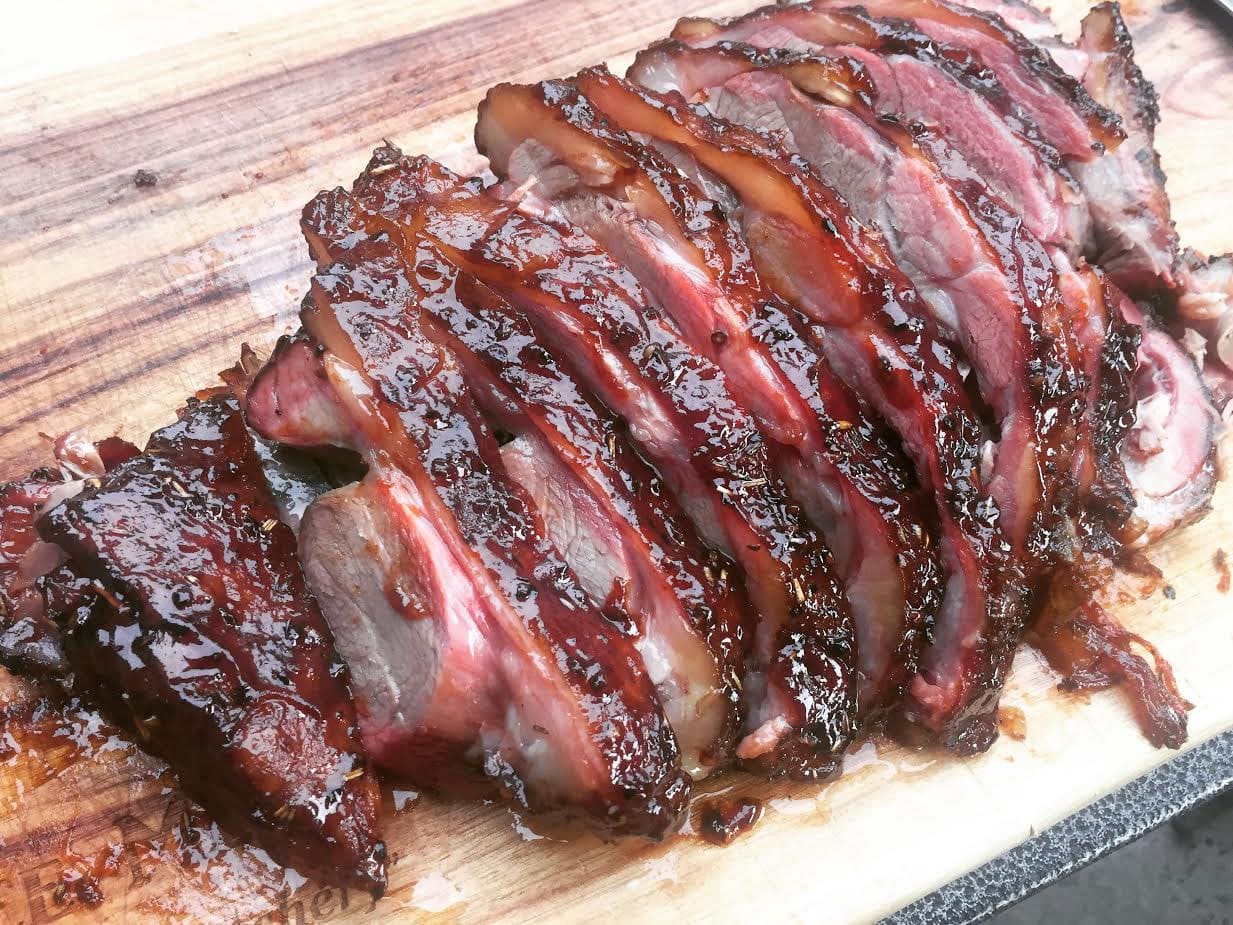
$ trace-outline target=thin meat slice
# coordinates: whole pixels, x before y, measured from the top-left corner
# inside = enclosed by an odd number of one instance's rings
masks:
[[[1121,364],[1134,357],[1133,333],[1116,309],[1109,311],[1098,276],[1078,258],[1090,234],[1089,208],[1071,173],[1029,120],[1025,122],[989,71],[972,62],[970,54],[935,42],[901,20],[874,20],[858,12],[798,5],[763,9],[730,21],[695,19],[680,22],[673,35],[699,48],[726,42],[746,42],[760,47],[834,52],[859,62],[873,111],[910,126],[919,139],[943,138],[943,150],[934,152],[937,163],[975,173],[1016,212],[1021,213],[1026,230],[1044,244],[1056,270],[1067,317],[1062,323],[1074,333],[1077,360],[1088,380],[1089,407],[1074,448],[1072,474],[1084,503],[1081,514],[1096,532],[1082,525],[1076,533],[1086,543],[1095,533],[1106,538],[1121,531],[1128,517],[1126,480],[1112,436],[1119,432],[1116,423],[1134,411],[1130,394],[1118,385],[1127,378]]]
[[[1131,36],[1116,2],[1096,5],[1083,20],[1081,37],[1075,46],[1062,41],[1048,15],[1030,6],[1004,0],[986,0],[971,5],[994,14],[1041,47],[1069,74],[1080,80],[1093,99],[1119,116],[1126,141],[1099,159],[1074,166],[1089,204],[1095,234],[1088,247],[1088,256],[1104,270],[1120,288],[1136,298],[1178,291],[1186,285],[1163,172],[1155,145],[1155,131],[1160,119],[1156,92],[1135,62]]]
[[[540,342],[526,320],[490,288],[450,264],[429,240],[423,240],[408,282],[415,290],[419,319],[426,334],[452,351],[476,403],[490,425],[506,437],[501,458],[509,475],[534,499],[550,539],[564,555],[592,600],[622,609],[637,626],[635,640],[681,747],[683,768],[699,777],[730,759],[737,724],[737,695],[749,614],[729,559],[703,545],[659,477],[630,446],[627,433],[615,418],[589,398]],[[343,257],[367,236],[363,206],[342,189],[319,195],[305,210],[302,227],[321,263]],[[379,175],[366,185],[362,200],[375,202],[382,191]]]
[[[661,309],[671,315],[694,349],[719,364],[776,449],[776,467],[834,551],[854,617],[861,677],[860,703],[867,715],[896,702],[915,670],[917,653],[940,599],[939,574],[928,528],[904,465],[813,346],[801,335],[802,321],[762,286],[742,239],[703,192],[656,153],[605,122],[568,83],[552,82],[530,87],[501,86],[491,90],[480,111],[476,142],[498,175],[506,178],[525,209],[556,211],[602,243],[634,273]]]
[[[382,204],[380,211],[403,236],[403,251],[413,260],[422,236],[432,238],[455,265],[476,276],[524,311],[540,338],[609,409],[623,418],[635,443],[660,472],[702,534],[742,566],[747,591],[759,615],[742,690],[748,714],[736,755],[768,772],[807,776],[828,772],[855,731],[857,678],[852,623],[825,545],[791,502],[768,461],[767,448],[749,414],[734,400],[721,370],[695,352],[649,304],[637,281],[590,238],[571,227],[534,219],[423,158],[378,164],[368,174],[399,193]],[[419,188],[418,201],[407,191]],[[385,172],[399,175],[388,183]],[[355,189],[362,196],[365,179]]]
[[[190,404],[180,421],[153,434],[144,453],[121,464],[45,514],[37,524],[42,538],[63,548],[76,572],[91,580],[93,606],[75,610],[63,628],[63,643],[80,688],[100,701],[116,719],[172,765],[188,793],[224,825],[247,834],[279,861],[334,883],[382,893],[386,880],[384,844],[376,837],[379,790],[353,732],[355,717],[346,672],[298,564],[294,534],[279,521],[237,402],[229,395]]]
[[[300,318],[316,343],[291,342],[248,392],[248,417],[268,437],[294,443],[328,442],[360,452],[370,467],[361,488],[305,515],[309,568],[347,655],[362,666],[365,740],[380,763],[438,787],[453,779],[484,776],[527,810],[579,817],[602,835],[636,834],[660,838],[678,825],[690,791],[673,736],[621,612],[601,613],[583,592],[574,573],[546,538],[542,518],[521,488],[506,474],[496,440],[480,418],[452,353],[426,335],[402,257],[389,241],[371,241],[316,276]],[[401,644],[391,652],[383,641],[388,629]],[[357,563],[355,554],[371,547],[370,561]]]
[[[992,71],[1011,99],[1039,128],[1047,140],[1066,158],[1075,161],[1091,161],[1119,145],[1124,137],[1118,115],[1094,100],[1082,84],[1062,70],[1050,56],[1004,22],[1000,17],[944,0],[866,0],[859,6],[873,16],[908,20],[932,39],[958,49],[969,49],[985,67]],[[808,6],[831,9],[852,6],[847,0],[814,0]]]
[[[737,126],[700,116],[679,97],[656,95],[597,68],[581,73],[574,82],[595,107],[623,130],[651,140],[685,172],[699,180],[737,221],[761,278],[809,319],[813,337],[839,376],[869,401],[899,435],[923,485],[935,495],[940,523],[940,558],[947,575],[946,591],[932,642],[925,651],[905,709],[909,717],[960,751],[981,750],[997,736],[993,715],[1002,678],[1025,617],[1026,593],[1022,567],[1000,525],[997,503],[982,490],[979,474],[980,426],[966,398],[962,378],[948,349],[931,337],[918,296],[877,239],[852,218],[840,200],[814,177],[806,164],[762,137]]]
[[[841,54],[859,61],[876,94],[872,101],[881,115],[892,115],[907,126],[919,124],[945,137],[952,150],[1023,220],[1029,231],[1043,242],[1077,259],[1090,235],[1090,215],[1082,191],[1055,148],[1043,138],[1035,123],[1018,111],[1004,89],[970,53],[934,40],[904,20],[872,18],[858,10],[825,8],[814,5],[766,7],[732,20],[693,18],[680,21],[671,36],[698,48],[731,41],[760,47]]]
[[[1171,209],[1159,156],[1155,148],[1155,130],[1160,118],[1156,92],[1134,61],[1132,40],[1116,3],[1100,3],[1084,18],[1079,46],[1089,60],[1081,80],[1095,99],[1120,115],[1127,139],[1113,152],[1076,168],[1092,211],[1096,233],[1094,259],[1120,288],[1135,298],[1176,288],[1178,280],[1178,240],[1171,218]]]
[[[1078,351],[1064,313],[1055,270],[1047,252],[995,198],[970,170],[957,165],[944,138],[922,127],[912,134],[881,118],[867,101],[872,91],[861,67],[850,59],[788,53],[771,54],[728,43],[697,50],[668,41],[643,52],[630,70],[631,77],[659,92],[675,91],[704,103],[720,117],[776,134],[788,148],[802,155],[851,208],[853,216],[882,232],[896,261],[924,298],[936,329],[960,350],[976,372],[982,396],[996,417],[997,431],[988,447],[986,484],[1000,505],[1003,524],[1023,552],[1049,549],[1049,536],[1061,529],[1069,495],[1066,462],[1074,448],[1076,423],[1082,419],[1085,402],[1078,366]]]

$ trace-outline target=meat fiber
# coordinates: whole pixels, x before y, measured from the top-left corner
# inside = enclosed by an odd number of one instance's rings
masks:
[[[379,791],[356,741],[347,672],[334,651],[330,633],[304,583],[292,532],[279,520],[236,400],[223,396],[190,404],[179,422],[153,434],[144,453],[122,463],[46,513],[37,524],[42,538],[64,550],[75,572],[89,580],[93,601],[66,614],[62,643],[81,689],[106,706],[111,715],[172,765],[188,793],[224,825],[247,834],[279,860],[333,882],[381,893],[386,883],[385,850],[375,831]]]

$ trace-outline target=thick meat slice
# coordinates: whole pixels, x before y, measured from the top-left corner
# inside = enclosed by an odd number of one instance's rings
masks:
[[[1096,160],[1076,167],[1092,212],[1096,233],[1094,259],[1121,289],[1136,297],[1174,288],[1177,282],[1178,244],[1159,156],[1155,149],[1155,130],[1160,118],[1156,93],[1135,63],[1131,38],[1116,3],[1101,3],[1084,18],[1079,46],[1089,60],[1081,80],[1095,99],[1120,115],[1126,139],[1117,149]]]
[[[310,507],[304,527],[313,573],[346,655],[364,666],[357,674],[366,711],[365,738],[378,762],[438,787],[474,768],[531,811],[576,814],[603,834],[665,835],[679,822],[690,790],[672,735],[622,613],[601,614],[546,537],[539,513],[503,467],[496,440],[481,420],[451,353],[425,335],[403,258],[389,242],[372,241],[316,276],[301,319],[324,353],[300,340],[286,346],[248,392],[248,417],[263,434],[282,441],[342,445],[362,453],[370,468],[362,487],[319,514]],[[390,651],[382,637],[393,625],[400,647]],[[370,562],[352,563],[353,554],[371,546]],[[352,588],[362,589],[359,612]]]
[[[404,236],[404,250],[413,260],[422,235],[435,240],[452,262],[481,279],[524,311],[541,339],[606,406],[624,419],[635,442],[661,473],[705,538],[727,552],[744,570],[746,588],[759,616],[743,689],[749,717],[736,755],[771,772],[807,775],[829,771],[835,751],[845,746],[854,732],[856,681],[852,624],[825,545],[790,502],[767,457],[767,449],[748,413],[734,401],[721,370],[691,349],[671,325],[650,308],[637,281],[590,238],[571,227],[535,220],[489,194],[480,194],[427,159],[375,165],[368,176],[385,181],[384,172],[400,172],[380,210]],[[418,186],[418,202],[407,192]]]
[[[617,126],[653,140],[736,218],[762,278],[810,319],[816,343],[824,350],[834,370],[877,409],[898,433],[923,485],[935,494],[940,522],[941,561],[947,573],[946,593],[932,644],[927,648],[906,709],[910,716],[961,751],[986,747],[997,732],[992,718],[1003,673],[1025,617],[1025,578],[999,525],[998,505],[981,489],[979,474],[980,427],[966,399],[962,379],[949,351],[931,338],[913,286],[897,271],[881,243],[851,218],[840,200],[814,177],[806,165],[755,133],[695,114],[679,97],[657,96],[598,69],[583,72],[574,81],[592,104]]]
[[[966,52],[936,41],[903,20],[874,20],[860,11],[796,5],[763,8],[733,20],[686,19],[677,24],[672,37],[699,48],[726,41],[746,43],[757,47],[827,52],[849,56],[863,64],[864,74],[876,92],[873,102],[881,114],[893,115],[906,125],[920,124],[945,137],[950,147],[1024,222],[1030,232],[1045,243],[1077,258],[1090,234],[1090,216],[1082,191],[1054,148],[1042,138],[1035,123],[1018,112],[1002,87]]]
[[[1118,146],[1124,137],[1117,115],[1095,101],[1078,81],[1067,74],[1044,52],[996,16],[942,0],[865,0],[860,6],[873,16],[908,20],[928,36],[953,48],[970,50],[993,73],[1016,105],[1037,124],[1046,139],[1065,157],[1076,161],[1090,161]],[[814,0],[809,6],[832,9],[850,6],[849,0]]]
[[[407,274],[426,334],[452,350],[478,406],[492,427],[508,437],[501,454],[507,471],[535,501],[550,539],[564,555],[592,600],[620,607],[639,627],[635,639],[682,750],[682,766],[699,776],[729,759],[737,726],[737,692],[749,609],[729,560],[703,545],[659,477],[631,448],[624,428],[608,412],[589,399],[540,342],[524,317],[487,286],[448,263],[429,240],[422,240],[415,269]],[[342,257],[366,237],[362,208],[346,192],[321,193],[304,211],[304,234],[323,263]],[[374,177],[361,195],[374,202],[382,181]]]
[[[305,585],[292,532],[278,520],[238,405],[228,396],[190,404],[180,421],[153,434],[145,451],[47,513],[39,522],[40,534],[66,551],[75,570],[93,581],[94,607],[76,611],[64,628],[64,646],[81,688],[97,697],[117,719],[172,765],[188,793],[224,825],[248,834],[278,860],[330,881],[380,893],[385,887],[385,850],[375,833],[379,790],[353,735],[355,720],[346,670],[335,653],[330,632]]]
[[[982,396],[996,417],[997,431],[990,445],[986,484],[999,503],[1004,527],[1023,551],[1052,547],[1044,538],[1059,529],[1066,511],[1057,505],[1069,497],[1065,464],[1073,450],[1076,423],[1082,420],[1085,400],[1077,366],[1078,351],[1063,313],[1056,272],[1046,251],[968,169],[957,165],[944,138],[922,127],[912,134],[880,117],[867,101],[872,90],[860,66],[850,59],[758,51],[749,46],[726,44],[697,50],[669,41],[642,53],[631,69],[631,77],[659,92],[679,91],[689,100],[701,100],[720,117],[778,135],[788,148],[801,154],[844,199],[858,219],[882,232],[897,263],[927,301],[935,327],[959,349],[976,372]]]
[[[554,82],[531,87],[502,86],[490,91],[480,111],[476,142],[499,176],[506,177],[526,209],[555,209],[609,248],[635,274],[659,307],[673,317],[693,348],[719,364],[774,446],[776,466],[834,550],[854,617],[861,674],[861,706],[867,713],[897,700],[915,670],[917,651],[939,601],[938,568],[924,519],[903,464],[800,330],[802,321],[760,284],[743,241],[711,200],[656,153],[605,122],[569,84]],[[576,170],[576,164],[605,165],[603,169]]]

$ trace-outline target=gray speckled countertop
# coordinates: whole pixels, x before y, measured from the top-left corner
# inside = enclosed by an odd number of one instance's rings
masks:
[[[1233,787],[1233,731],[1195,747],[990,862],[884,920],[884,925],[965,925],[980,922],[1130,842],[1184,812]]]

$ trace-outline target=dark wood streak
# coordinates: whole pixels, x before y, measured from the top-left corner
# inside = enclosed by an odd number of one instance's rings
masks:
[[[145,361],[135,366],[88,382],[68,397],[65,404],[122,389],[157,370],[197,353],[210,344],[229,342],[235,344],[237,357],[240,343],[248,336],[262,337],[261,345],[273,341],[278,332],[269,319],[261,318],[247,323],[217,329],[207,342],[197,340],[183,344],[176,349],[148,355]],[[0,480],[16,478],[40,465],[46,465],[50,458],[50,446],[45,444],[20,446],[0,462]],[[43,407],[36,407],[22,414],[6,418],[0,429],[0,438],[16,432],[24,425],[46,421],[54,421],[54,414]],[[99,437],[107,435],[124,422],[117,420],[98,421],[91,433]],[[173,420],[175,411],[190,395],[190,389],[184,395],[168,396],[166,421]],[[221,384],[206,377],[196,387],[203,388]],[[53,436],[59,433],[53,422],[42,428]],[[227,294],[213,296],[210,301],[225,301]]]
[[[198,285],[187,287],[170,284],[159,290],[138,293],[65,335],[44,337],[49,346],[32,359],[28,346],[0,351],[0,368],[4,374],[6,388],[15,391],[36,385],[62,372],[65,367],[124,346],[144,330],[154,328],[182,314],[244,297],[251,284],[284,279],[291,281],[299,270],[306,284],[310,267],[289,266],[282,270],[258,275],[242,272],[244,267],[269,263],[259,256],[278,249],[269,248],[245,255],[230,266],[244,282],[205,284],[205,280],[219,277],[216,271],[205,271],[190,280]],[[108,270],[80,283],[64,287],[48,295],[53,305],[58,296],[68,299],[87,284],[122,287],[134,268],[123,267]],[[171,257],[192,253],[195,248],[142,261],[142,265],[164,263]],[[296,300],[289,297],[285,318],[293,318],[297,309]],[[126,320],[118,327],[111,315],[119,315]],[[275,333],[276,320],[270,320],[271,333]]]
[[[297,266],[277,252],[300,245],[294,216],[301,202],[319,185],[351,179],[332,172],[359,170],[366,153],[395,122],[402,137],[469,110],[487,86],[503,79],[523,79],[531,71],[554,73],[632,48],[667,28],[671,19],[657,2],[642,0],[616,5],[585,0],[563,17],[553,0],[530,0],[284,67],[263,58],[255,75],[238,60],[228,66],[234,81],[181,99],[152,101],[151,108],[109,119],[95,106],[66,125],[42,126],[0,145],[0,258],[8,268],[87,254],[85,277],[21,286],[16,272],[3,282],[8,336],[0,357],[0,391],[13,401],[0,426],[0,463],[4,468],[42,459],[38,431],[56,433],[84,422],[105,429],[123,423],[125,392],[141,376],[195,368],[192,352],[210,353],[238,330],[255,333],[245,282],[285,280],[293,288]],[[176,260],[191,264],[207,249],[231,210],[240,228],[272,246],[248,245],[226,254],[212,268],[170,278]],[[167,232],[168,247],[89,260],[96,241],[124,241],[140,223]],[[60,85],[87,93],[117,71],[113,67],[62,78]],[[160,184],[151,192],[134,189],[131,175],[140,166],[158,174]],[[187,346],[140,356],[156,332]],[[4,94],[10,101],[36,106],[40,92],[36,84]],[[295,47],[331,47],[315,34],[295,39]],[[189,247],[180,229],[190,226],[200,242]],[[689,2],[674,12],[684,15],[707,4]],[[354,165],[347,167],[346,147],[355,145]],[[168,395],[168,411],[184,396]],[[160,69],[145,71],[159,84]],[[192,293],[209,286],[211,296]],[[269,321],[269,339],[279,332]]]
[[[656,0],[634,0],[618,5],[584,0],[568,18],[559,15],[559,5],[551,0],[531,0],[489,13],[483,13],[236,83],[150,109],[123,120],[95,120],[9,145],[0,157],[0,177],[23,173],[19,183],[3,183],[10,205],[36,210],[43,224],[80,219],[83,202],[107,202],[90,194],[114,188],[115,173],[104,174],[83,185],[63,186],[61,168],[77,170],[83,149],[106,149],[110,162],[155,163],[164,157],[193,155],[195,164],[208,164],[217,176],[233,165],[252,166],[256,149],[293,150],[306,142],[347,135],[379,121],[402,116],[407,132],[470,109],[488,85],[580,52],[594,36],[601,35],[612,53],[631,46],[631,23],[645,23],[660,5]],[[537,23],[527,42],[508,42],[501,37],[523,31],[526,22]],[[289,137],[273,130],[281,121],[300,128]],[[266,145],[244,143],[249,132],[269,137]],[[283,171],[282,177],[301,172],[302,168]]]

